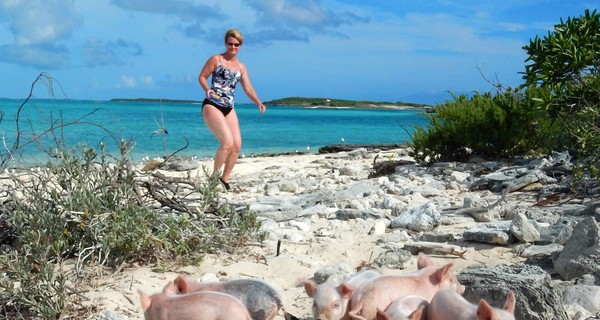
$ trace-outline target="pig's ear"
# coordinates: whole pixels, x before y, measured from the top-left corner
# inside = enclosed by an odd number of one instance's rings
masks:
[[[173,282],[176,287],[178,293],[189,293],[188,290],[188,284],[186,278],[183,276],[179,275]]]
[[[303,283],[305,291],[309,297],[313,297],[315,292],[316,292],[317,286],[317,285],[314,281],[308,280],[301,280],[302,284]]]
[[[476,319],[479,320],[491,320],[493,315],[493,308],[483,299],[481,299],[479,303],[476,315]]]
[[[417,260],[417,267],[419,270],[424,268],[430,266],[434,265],[433,260],[428,256],[422,253],[419,253]]]
[[[145,311],[149,308],[151,304],[151,300],[149,296],[148,296],[140,290],[138,288],[138,292],[140,297],[140,302],[143,310]]]
[[[162,293],[167,294],[177,294],[178,292],[178,288],[176,284],[172,282],[169,282],[163,289]]]
[[[507,295],[507,298],[505,303],[503,307],[503,310],[514,314],[515,307],[516,303],[516,299],[514,294],[513,291],[509,291]]]
[[[355,288],[349,284],[343,283],[336,288],[339,293],[343,298],[348,299],[351,297],[355,290]]]
[[[452,268],[454,264],[452,263],[448,263],[436,271],[436,275],[439,282],[440,280],[440,282],[446,279],[450,278],[451,268]]]
[[[376,320],[392,320],[392,319],[388,314],[381,310],[382,309],[377,308],[377,311]]]
[[[425,311],[425,307],[422,303],[421,305],[419,305],[417,309],[411,313],[408,317],[408,320],[420,320]]]

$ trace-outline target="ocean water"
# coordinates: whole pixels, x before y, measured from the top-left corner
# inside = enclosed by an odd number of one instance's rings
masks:
[[[47,99],[49,100],[31,100],[21,108],[18,129],[21,133],[21,144],[31,140],[34,135],[41,135],[40,145],[30,144],[22,147],[19,159],[28,163],[45,162],[48,157],[43,150],[62,142],[69,146],[84,144],[91,147],[97,147],[101,141],[105,143],[108,153],[115,153],[118,149],[116,141],[132,138],[136,145],[131,154],[132,160],[139,161],[144,157],[157,157],[167,155],[186,147],[177,154],[183,156],[212,157],[219,144],[206,127],[201,116],[201,105],[193,103],[130,102]],[[294,106],[270,106],[265,114],[261,115],[255,105],[241,104],[236,106],[243,138],[242,155],[247,156],[265,153],[304,152],[317,153],[319,147],[334,144],[383,144],[406,143],[414,127],[424,125],[429,122],[421,110],[377,110],[306,108]],[[17,133],[16,115],[23,100],[0,99],[2,150],[1,155],[6,155],[5,146],[10,146],[16,141]],[[57,129],[42,135],[53,124]],[[68,124],[59,129],[59,124]],[[166,129],[166,134],[160,129]]]

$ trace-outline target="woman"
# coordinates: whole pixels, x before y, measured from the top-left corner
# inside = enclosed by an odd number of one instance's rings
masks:
[[[257,105],[261,114],[266,111],[266,107],[259,99],[252,85],[245,65],[237,59],[237,55],[243,43],[243,36],[236,28],[226,31],[225,38],[225,52],[213,56],[208,59],[200,73],[199,78],[200,85],[207,95],[203,102],[202,110],[203,120],[221,145],[215,153],[213,174],[220,172],[221,167],[224,166],[220,180],[226,190],[230,190],[229,178],[238,158],[242,142],[238,119],[234,106],[234,95],[237,82],[241,82],[242,88],[251,101]],[[208,83],[208,76],[212,76],[210,87]]]

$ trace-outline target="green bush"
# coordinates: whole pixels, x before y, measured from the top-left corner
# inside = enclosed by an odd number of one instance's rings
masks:
[[[454,100],[440,105],[435,108],[436,112],[426,114],[430,121],[426,127],[416,127],[411,136],[412,154],[418,162],[451,161],[464,161],[473,156],[492,158],[508,158],[518,155],[528,154],[547,151],[549,142],[546,136],[551,132],[557,132],[558,125],[549,122],[540,108],[536,98],[544,93],[543,90],[535,89],[522,90],[518,89],[509,89],[494,95],[490,93],[474,93],[471,98],[465,95],[453,96]],[[551,143],[557,143],[558,138]]]
[[[538,86],[546,89],[553,93],[540,100],[550,117],[563,123],[565,133],[569,138],[570,144],[568,149],[578,160],[580,171],[579,176],[583,179],[590,177],[600,183],[600,176],[597,169],[600,164],[600,14],[595,10],[591,12],[587,9],[582,16],[568,19],[554,26],[554,30],[542,38],[537,36],[533,39],[524,48],[529,55],[523,78],[528,86]]]

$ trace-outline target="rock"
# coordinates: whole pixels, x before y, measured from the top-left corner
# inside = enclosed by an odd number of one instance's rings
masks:
[[[582,307],[586,310],[593,314],[600,312],[600,286],[576,285],[565,287],[562,293],[563,299],[564,304],[574,304],[578,305]]]
[[[326,281],[334,281],[334,283],[341,283],[345,279],[356,272],[354,267],[345,261],[341,261],[336,263],[325,266],[319,269],[314,273],[313,280],[318,284],[324,283]]]
[[[437,227],[440,223],[441,216],[434,204],[429,202],[417,207],[403,212],[397,217],[392,220],[390,224],[390,228],[404,228],[416,231],[430,231]]]
[[[523,213],[520,213],[515,216],[511,222],[510,229],[512,233],[519,241],[527,243],[532,243],[540,240],[540,234],[533,224],[530,223]]]
[[[368,210],[348,209],[340,209],[335,212],[336,219],[341,220],[364,219],[379,219],[384,217],[383,213],[372,210],[366,211]]]
[[[557,256],[563,248],[563,246],[559,244],[551,243],[553,244],[541,245],[532,245],[526,248],[521,252],[520,256],[528,259],[525,262],[526,264],[535,265],[541,268],[547,272],[551,274],[555,273],[554,269],[553,258],[556,254]]]
[[[412,239],[405,230],[395,229],[397,230],[393,230],[389,233],[384,234],[380,240],[379,241],[390,244],[391,243],[396,244],[412,240]]]
[[[339,171],[340,175],[345,176],[359,176],[364,170],[361,166],[355,165],[348,165],[340,168]]]
[[[103,311],[103,312],[96,316],[95,320],[129,320],[130,318],[124,315],[108,310]]]
[[[555,270],[563,279],[568,280],[579,277],[585,274],[592,274],[595,278],[595,284],[600,286],[600,227],[593,217],[588,217],[577,224],[574,229],[571,238],[566,242],[562,251],[554,263]]]
[[[550,276],[540,268],[535,266],[523,265],[510,266],[506,265],[498,265],[493,267],[484,267],[474,266],[463,269],[457,276],[460,283],[466,286],[464,297],[472,303],[478,303],[480,299],[484,299],[493,306],[503,306],[508,291],[514,291],[516,300],[515,318],[523,320],[568,320],[559,292],[552,288]]]
[[[441,243],[455,240],[455,239],[454,235],[450,233],[434,232],[424,232],[419,238],[420,241],[435,242]]]
[[[182,171],[195,170],[199,168],[199,162],[190,158],[174,157],[170,158],[163,164],[162,169],[166,170],[175,171]]]
[[[292,180],[286,180],[278,183],[278,187],[279,191],[283,192],[296,193],[298,190],[298,183]]]
[[[408,262],[412,260],[412,255],[409,251],[401,249],[392,249],[394,250],[389,250],[379,255],[372,263],[376,265],[380,268],[385,267],[392,269],[405,269],[409,265]]]
[[[502,221],[490,223],[480,224],[475,227],[470,229],[463,232],[463,240],[468,241],[483,243],[496,244],[505,245],[510,244],[515,242],[515,238],[510,231],[510,222]]]
[[[507,188],[509,192],[511,192],[522,189],[524,187],[537,182],[546,183],[555,183],[556,179],[550,177],[540,170],[533,170],[528,172],[522,176],[503,185]]]
[[[388,224],[389,224],[389,221],[385,219],[380,219],[375,222],[369,232],[370,235],[381,235],[385,234],[386,229]]]
[[[371,151],[375,149],[386,150],[398,149],[406,147],[405,145],[397,144],[366,144],[368,145],[360,144],[335,144],[333,145],[329,145],[321,147],[318,149],[319,154],[334,153],[345,151],[350,151],[361,148],[365,148],[366,150]]]

